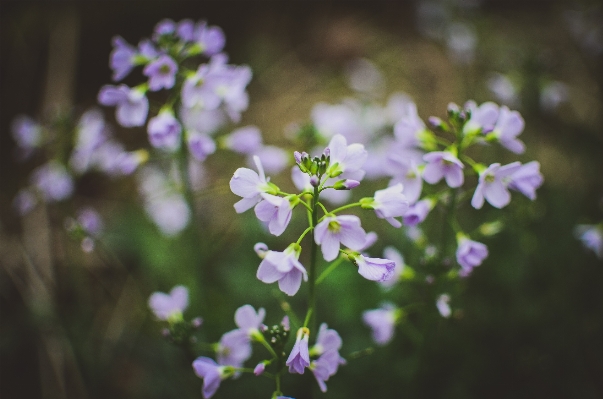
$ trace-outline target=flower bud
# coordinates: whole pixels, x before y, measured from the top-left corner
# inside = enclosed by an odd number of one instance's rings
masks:
[[[261,242],[259,242],[254,245],[254,250],[258,256],[262,259],[264,259],[265,256],[268,251],[268,248],[266,244]]]
[[[310,184],[314,187],[318,187],[320,183],[320,179],[316,175],[312,175],[310,179]]]
[[[195,317],[191,322],[191,326],[196,329],[200,328],[203,322],[203,319],[200,317]]]
[[[359,186],[360,182],[355,180],[349,179],[343,179],[345,180],[340,180],[336,182],[333,186],[334,189],[339,190],[350,190],[358,186]]]
[[[257,364],[257,365],[254,369],[254,374],[257,376],[261,375],[264,372],[265,368],[265,363],[263,362],[261,362]]]

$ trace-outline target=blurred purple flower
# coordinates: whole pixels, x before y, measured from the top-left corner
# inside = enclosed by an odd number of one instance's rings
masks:
[[[250,340],[245,331],[239,329],[235,329],[223,334],[218,344],[217,351],[217,360],[218,364],[223,365],[237,367],[242,367],[244,362],[250,358],[252,354],[252,349]]]
[[[425,181],[431,184],[435,184],[443,178],[445,178],[447,185],[452,188],[460,187],[463,184],[464,180],[463,170],[464,166],[461,161],[459,161],[457,157],[451,153],[446,151],[436,151],[425,154],[423,158],[427,163],[423,173],[423,177]]]
[[[168,295],[162,292],[155,292],[149,297],[148,304],[155,315],[159,320],[163,320],[178,319],[182,317],[182,313],[188,306],[188,291],[186,287],[182,286],[175,286]]]
[[[382,308],[364,311],[362,317],[365,324],[371,328],[373,340],[379,345],[385,345],[392,340],[394,332],[394,327],[398,317],[398,311],[392,304],[385,304],[380,307]]]
[[[518,170],[521,166],[520,162],[515,162],[502,166],[498,163],[493,164],[479,174],[479,181],[470,204],[476,209],[480,209],[484,203],[484,198],[493,206],[500,209],[507,205],[511,201],[511,196],[507,189],[509,182],[509,177]]]
[[[525,150],[525,144],[518,139],[517,136],[522,133],[525,123],[519,112],[510,110],[505,106],[501,106],[496,124],[493,129],[492,134],[497,137],[501,145],[514,153],[519,154],[523,153]]]
[[[462,269],[459,274],[464,277],[468,276],[472,271],[474,267],[481,265],[483,261],[488,255],[488,249],[483,243],[477,242],[461,236],[457,239],[458,245],[456,256],[457,261]]]
[[[521,167],[511,174],[508,186],[509,188],[520,192],[528,198],[535,201],[536,195],[536,189],[542,185],[544,180],[543,176],[540,172],[540,164],[536,160],[522,165]]]
[[[255,155],[259,157],[261,160],[267,173],[276,174],[280,173],[283,169],[290,165],[290,156],[288,152],[278,147],[269,145],[263,145],[257,151],[256,149]]]
[[[144,91],[142,89],[132,88],[122,84],[118,86],[105,85],[101,89],[98,95],[98,100],[100,104],[107,106],[116,106],[116,118],[119,124],[124,127],[129,127],[142,126],[146,120],[148,112],[149,103]]]
[[[64,166],[55,161],[51,161],[41,166],[34,170],[30,178],[33,185],[40,193],[43,199],[48,202],[59,201],[63,200],[71,196],[74,190],[74,186],[72,178],[69,174]]]
[[[90,207],[86,207],[79,210],[77,217],[77,221],[86,234],[95,237],[99,235],[103,228],[103,223],[101,218],[99,214],[94,209]]]
[[[315,377],[322,392],[326,392],[327,390],[326,382],[330,377],[336,373],[340,364],[345,364],[345,359],[342,358],[337,350],[332,349],[327,351],[326,351],[317,359],[311,362],[309,367]]]
[[[410,204],[414,204],[420,197],[422,191],[423,179],[420,171],[416,163],[412,159],[409,163],[404,159],[394,156],[390,156],[389,161],[393,167],[392,173],[393,177],[388,184],[391,186],[400,183],[404,186],[404,194]]]
[[[577,225],[574,231],[577,238],[581,240],[582,244],[587,248],[593,251],[599,259],[603,259],[603,224],[596,225],[592,225],[580,224],[582,225]]]
[[[208,26],[205,21],[197,22],[193,35],[193,39],[200,47],[202,53],[208,56],[214,55],[220,52],[224,47],[226,39],[224,34],[220,27],[216,26]]]
[[[134,59],[137,54],[137,48],[129,44],[121,36],[116,36],[112,39],[113,49],[110,55],[110,67],[113,71],[113,75],[112,77],[113,81],[119,81],[126,77],[134,67],[135,65]]]
[[[416,226],[424,221],[434,205],[434,201],[430,199],[424,199],[417,202],[409,207],[408,211],[404,214],[403,219],[403,223],[408,226]]]
[[[179,121],[176,119],[171,111],[161,111],[158,115],[150,119],[147,128],[149,140],[150,144],[155,148],[162,149],[172,152],[176,151],[180,147],[182,128]]]
[[[197,160],[201,162],[205,160],[207,156],[213,154],[216,149],[216,145],[214,141],[210,136],[206,134],[193,131],[189,131],[187,135],[187,142],[189,151],[193,156]]]
[[[445,318],[449,318],[452,314],[451,309],[449,304],[450,300],[450,296],[447,294],[442,294],[437,298],[436,305],[436,306],[441,316]]]
[[[340,175],[344,172],[355,172],[361,170],[362,167],[367,158],[367,152],[362,144],[355,144],[347,145],[347,142],[344,136],[338,134],[332,138],[328,146],[330,153],[330,165],[326,173],[331,177],[335,177]],[[362,179],[354,179],[358,181]]]
[[[25,115],[19,115],[11,122],[11,132],[14,139],[19,147],[26,152],[27,157],[32,150],[40,145],[42,141],[42,127],[31,118]]]
[[[483,134],[488,133],[493,130],[498,118],[499,113],[499,109],[498,105],[492,102],[486,102],[478,106],[474,101],[469,101],[465,106],[466,109],[472,113],[469,119],[463,127],[463,132],[465,135],[483,133]]]
[[[231,150],[241,154],[254,155],[262,146],[262,136],[259,128],[255,126],[246,126],[237,129],[224,138],[224,145]]]
[[[192,364],[195,374],[199,377],[203,379],[203,384],[202,393],[204,398],[207,399],[211,398],[215,393],[219,387],[222,380],[225,376],[224,371],[225,367],[217,364],[214,360],[207,357],[198,357]]]
[[[169,56],[165,54],[161,54],[157,59],[146,65],[142,73],[149,78],[149,90],[153,91],[157,91],[163,88],[165,89],[169,89],[173,87],[175,83],[175,77],[178,67],[175,61]]]

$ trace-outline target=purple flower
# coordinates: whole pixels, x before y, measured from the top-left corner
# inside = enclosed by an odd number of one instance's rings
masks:
[[[182,313],[188,306],[188,291],[186,287],[182,286],[175,286],[168,295],[162,292],[155,292],[149,297],[148,304],[155,315],[159,320],[177,320],[182,318]]]
[[[176,28],[176,34],[182,41],[186,42],[190,42],[194,40],[194,31],[195,25],[193,21],[189,19],[184,19],[177,23]]]
[[[488,255],[488,248],[482,243],[474,241],[462,236],[457,239],[458,245],[456,253],[456,259],[462,269],[459,274],[464,277],[468,276],[475,267],[479,266]]]
[[[356,216],[350,215],[344,215],[340,216],[328,216],[322,221],[316,225],[314,232],[314,237],[316,244],[321,245],[323,256],[326,261],[331,261],[337,258],[340,247],[340,243],[353,250],[359,250],[364,247],[366,234],[360,223],[360,219]]]
[[[315,377],[322,392],[326,392],[327,390],[326,382],[329,378],[331,376],[335,374],[340,364],[345,364],[345,359],[341,358],[337,350],[330,350],[325,352],[317,359],[311,362],[309,367]]]
[[[206,134],[193,131],[189,131],[187,135],[187,142],[189,151],[193,156],[197,160],[201,162],[205,160],[207,156],[214,153],[216,149],[216,144],[210,136]]]
[[[253,338],[253,336],[258,334],[262,325],[263,321],[265,317],[265,309],[261,308],[256,312],[254,308],[250,305],[243,305],[236,310],[235,315],[235,322],[241,331],[244,331],[249,338]]]
[[[540,187],[543,183],[543,177],[539,170],[541,165],[536,161],[532,161],[523,165],[513,173],[511,174],[508,186],[509,188],[520,192],[533,201],[536,197],[536,189]]]
[[[218,389],[223,378],[227,378],[224,371],[225,367],[217,364],[214,360],[207,357],[198,357],[192,364],[195,374],[199,377],[203,379],[203,387],[202,391],[204,399],[208,399],[212,397]]]
[[[603,259],[603,225],[587,225],[584,224],[576,226],[575,231],[577,238],[579,238],[584,246],[585,247],[592,250],[600,258],[598,259]]]
[[[136,65],[134,59],[137,54],[137,49],[133,46],[129,44],[120,36],[115,36],[112,41],[113,49],[110,55],[110,67],[113,71],[113,75],[112,77],[113,81],[119,81],[126,77],[134,67]]]
[[[70,160],[70,165],[77,173],[83,173],[94,164],[96,151],[108,140],[108,130],[100,110],[96,109],[92,109],[85,112],[80,119],[76,131],[76,142]]]
[[[240,329],[235,329],[223,334],[218,344],[217,351],[216,349],[218,364],[236,367],[242,367],[244,362],[250,358],[252,354],[252,349],[250,339],[246,332]]]
[[[270,233],[276,236],[280,236],[284,231],[288,225],[291,219],[293,207],[300,199],[296,196],[291,196],[283,197],[275,196],[270,194],[262,193],[261,195],[263,199],[255,206],[254,210],[257,218],[263,222],[267,222]]]
[[[243,154],[255,154],[262,146],[262,138],[260,130],[255,126],[246,126],[235,130],[229,135],[224,138],[224,145],[233,151]]]
[[[257,364],[253,371],[256,376],[262,375],[265,370],[266,365],[265,362],[261,362]]]
[[[492,132],[493,135],[498,138],[500,144],[509,150],[517,154],[522,154],[525,150],[525,144],[516,138],[524,130],[525,123],[518,111],[510,111],[508,107],[501,106],[497,121]]]
[[[11,125],[11,129],[12,135],[18,146],[24,150],[29,152],[40,145],[42,140],[42,127],[31,118],[25,115],[20,115],[14,119]]]
[[[443,294],[438,297],[438,298],[436,302],[436,306],[441,316],[445,318],[449,318],[452,314],[451,309],[449,304],[450,300],[450,296],[447,294]]]
[[[217,26],[207,26],[206,22],[202,21],[197,24],[195,28],[193,39],[200,47],[203,54],[210,56],[217,54],[224,48],[225,42],[225,37],[223,31]]]
[[[168,89],[172,88],[175,83],[175,77],[178,67],[175,61],[170,56],[163,54],[158,58],[144,67],[143,74],[149,78],[149,89],[152,91],[157,91],[163,88]]]
[[[101,218],[99,214],[93,209],[89,207],[81,209],[78,213],[77,220],[79,224],[86,234],[93,236],[98,236],[103,228],[103,223]]]
[[[500,209],[507,205],[511,201],[511,196],[507,189],[509,177],[521,167],[520,162],[515,162],[502,166],[498,163],[493,164],[479,174],[479,181],[472,199],[471,204],[474,208],[479,209],[484,205],[484,198],[493,206]]]
[[[64,166],[56,162],[52,161],[39,167],[33,171],[31,178],[32,183],[41,194],[44,200],[48,202],[59,201],[63,200],[71,196],[74,190],[74,186],[72,178],[67,171]]]
[[[409,162],[396,156],[390,156],[389,160],[394,168],[393,178],[389,183],[390,186],[400,183],[404,186],[404,194],[410,204],[414,204],[420,197],[422,190],[422,180],[421,172],[416,163],[412,160]]]
[[[157,42],[160,38],[160,36],[169,35],[175,33],[176,29],[176,23],[172,20],[166,18],[157,23],[154,29],[153,39]]]
[[[379,345],[384,345],[391,341],[394,333],[394,327],[399,316],[400,311],[390,304],[384,304],[381,308],[364,311],[362,317],[365,324],[371,328],[373,340]]]
[[[298,330],[296,337],[296,341],[292,350],[286,362],[286,365],[289,366],[289,373],[295,373],[302,374],[304,373],[304,369],[310,365],[310,362],[308,346],[309,335],[310,333],[308,329],[303,327]]]
[[[328,328],[328,326],[326,323],[322,323],[319,328],[315,344],[310,351],[310,355],[320,355],[328,351],[334,350],[337,351],[341,348],[342,344],[342,340],[337,331]]]
[[[330,153],[330,165],[326,173],[331,177],[335,177],[344,172],[355,172],[360,170],[367,158],[367,153],[363,145],[359,143],[348,145],[344,136],[337,134],[331,140],[328,146]]]
[[[418,224],[423,222],[433,207],[435,203],[432,199],[424,199],[417,202],[410,206],[408,210],[403,217],[403,223],[408,226],[415,226]]]
[[[463,127],[463,133],[466,135],[470,134],[487,133],[493,130],[499,115],[499,109],[498,105],[492,102],[488,102],[484,103],[478,107],[473,101],[466,103],[466,108],[470,109],[471,115],[469,119]]]
[[[35,207],[37,203],[37,199],[34,193],[29,189],[23,189],[18,192],[13,201],[13,205],[17,211],[20,215],[24,215],[28,213]]]
[[[348,253],[348,256],[353,263],[358,267],[358,271],[360,275],[369,280],[381,282],[387,281],[394,276],[395,262],[385,259],[365,257],[364,255],[356,253]]]
[[[443,178],[445,178],[447,185],[452,188],[460,187],[463,184],[464,180],[463,170],[464,166],[461,161],[459,161],[457,157],[451,153],[446,151],[439,151],[426,154],[423,158],[427,163],[423,173],[423,177],[425,181],[431,184],[435,184]]]
[[[288,295],[292,296],[296,294],[300,287],[302,278],[307,282],[307,274],[306,270],[298,260],[302,248],[297,244],[293,243],[282,252],[272,251],[266,252],[264,258],[260,264],[256,275],[259,280],[268,284],[278,281],[279,289]]]
[[[181,232],[188,224],[190,217],[190,210],[185,200],[180,193],[171,194],[150,199],[145,204],[145,209],[147,213],[163,234],[170,236],[174,236]]]
[[[283,169],[289,165],[290,160],[290,156],[288,152],[278,147],[269,145],[263,145],[256,151],[255,155],[258,156],[261,160],[267,173],[276,174],[280,173]]]
[[[421,118],[419,117],[416,106],[412,101],[407,101],[405,108],[405,115],[394,124],[394,134],[399,144],[404,148],[419,147],[420,143],[420,135],[427,130],[425,125]]]
[[[98,100],[102,105],[111,106],[116,106],[116,118],[119,124],[124,127],[129,127],[142,126],[146,120],[148,112],[149,104],[148,100],[145,95],[145,93],[142,89],[132,88],[132,89],[125,85],[114,86],[106,85],[101,88],[98,96]]]
[[[150,119],[147,128],[149,141],[153,147],[166,150],[172,152],[176,151],[180,146],[182,128],[179,121],[176,119],[171,111],[167,110],[160,112],[158,115]]]
[[[403,188],[402,184],[398,182],[398,184],[391,186],[386,189],[376,191],[373,199],[370,205],[375,211],[377,217],[384,219],[396,228],[401,227],[401,222],[394,218],[396,217],[403,216],[409,208],[409,203],[404,194],[402,194]]]
[[[243,198],[234,205],[236,212],[241,213],[251,208],[263,199],[262,198],[261,193],[271,193],[271,188],[265,176],[261,161],[258,156],[254,156],[254,161],[258,170],[259,174],[252,170],[247,168],[238,168],[231,179],[230,184],[231,191],[235,194]]]

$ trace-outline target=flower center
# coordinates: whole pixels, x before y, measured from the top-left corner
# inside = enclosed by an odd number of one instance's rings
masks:
[[[334,220],[328,223],[328,230],[333,233],[336,233],[340,231],[341,227],[340,223],[338,221]]]

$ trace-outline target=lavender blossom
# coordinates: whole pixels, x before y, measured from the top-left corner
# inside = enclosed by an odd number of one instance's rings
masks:
[[[452,312],[449,304],[450,300],[450,296],[447,294],[443,294],[438,297],[438,298],[436,302],[436,306],[441,316],[445,318],[449,318],[451,316]]]
[[[42,127],[31,118],[25,115],[19,115],[11,122],[11,131],[13,138],[21,149],[25,151],[27,156],[35,148],[41,144],[42,140]]]
[[[195,374],[199,377],[203,379],[203,384],[202,393],[204,398],[207,399],[211,398],[215,393],[219,387],[222,380],[227,377],[225,371],[226,367],[218,365],[214,360],[207,357],[198,357],[192,364]]]
[[[367,152],[362,144],[355,144],[347,145],[347,142],[344,136],[338,134],[332,138],[328,146],[330,153],[330,165],[326,173],[331,177],[335,177],[340,175],[344,172],[355,172],[360,170],[367,158]],[[358,181],[362,179],[354,179]]]
[[[278,281],[279,289],[288,295],[292,296],[296,294],[300,287],[302,278],[307,282],[307,274],[306,270],[298,260],[301,252],[301,247],[297,244],[293,243],[282,252],[272,251],[268,251],[260,264],[256,275],[259,280],[268,284]]]
[[[110,67],[113,71],[113,75],[112,77],[113,81],[119,81],[126,77],[135,66],[135,57],[137,54],[137,49],[133,46],[129,44],[120,36],[115,36],[112,41],[113,49],[110,55]]]
[[[201,162],[205,160],[207,156],[213,154],[216,149],[216,145],[214,141],[210,136],[206,134],[193,131],[187,131],[187,142],[189,151],[193,156],[197,160]]]
[[[421,135],[427,130],[425,124],[418,114],[416,106],[411,100],[406,104],[405,111],[405,115],[400,118],[394,125],[394,135],[398,143],[404,148],[420,147],[421,141]]]
[[[288,152],[278,147],[269,145],[262,145],[255,153],[261,160],[264,167],[267,173],[275,174],[279,173],[290,164],[290,156]],[[248,160],[252,158],[249,156]]]
[[[384,258],[392,261],[395,265],[392,272],[392,277],[384,281],[379,282],[384,288],[390,288],[399,281],[402,276],[405,266],[403,257],[399,251],[393,247],[389,246],[384,249],[383,254]]]
[[[77,218],[78,223],[82,229],[87,235],[95,237],[99,235],[103,228],[103,223],[101,218],[99,214],[93,208],[87,207],[79,210]]]
[[[423,183],[422,173],[417,164],[417,163],[412,160],[408,162],[400,157],[396,156],[390,156],[388,160],[393,165],[393,178],[389,181],[389,186],[393,186],[399,183],[403,185],[404,189],[404,194],[410,205],[413,204],[420,198]]]
[[[460,236],[457,238],[458,246],[456,256],[457,261],[462,269],[459,274],[464,277],[468,276],[472,271],[474,267],[481,265],[483,261],[488,255],[488,248],[482,243],[471,240],[464,236]]]
[[[145,203],[145,209],[147,213],[153,221],[159,228],[162,233],[168,236],[174,236],[181,232],[188,224],[191,215],[191,211],[182,195],[177,193],[173,193],[149,199]]]
[[[499,141],[501,145],[514,153],[519,154],[523,153],[525,150],[525,144],[516,138],[524,130],[525,123],[518,111],[510,111],[508,107],[502,105],[499,112],[498,119],[491,134],[495,136]]]
[[[291,196],[283,197],[275,196],[270,194],[262,193],[261,195],[263,199],[254,208],[255,213],[259,220],[268,223],[270,233],[276,236],[280,236],[284,231],[290,222],[293,208],[300,199],[296,196]]]
[[[67,171],[64,166],[56,162],[52,161],[41,166],[34,170],[31,176],[31,182],[41,195],[44,200],[48,202],[59,201],[63,200],[71,196],[74,190],[74,186],[72,178]]]
[[[308,329],[303,327],[298,330],[296,337],[296,341],[292,350],[286,362],[286,365],[289,366],[289,373],[295,373],[302,374],[304,373],[304,369],[310,365],[310,362],[308,346],[309,335],[310,333]]]
[[[328,328],[328,326],[326,323],[322,323],[319,328],[319,332],[318,332],[315,345],[311,348],[310,353],[312,355],[321,355],[326,352],[334,350],[337,351],[341,348],[342,344],[342,340],[337,331]]]
[[[251,357],[252,351],[250,340],[245,331],[239,329],[235,329],[223,334],[218,344],[216,351],[218,364],[227,366],[238,367],[242,367],[245,361]]]
[[[186,287],[182,286],[175,286],[168,295],[162,292],[155,292],[149,297],[148,304],[155,315],[159,320],[181,320],[183,311],[188,307],[188,291]]]
[[[252,338],[258,334],[259,334],[263,321],[265,317],[265,309],[261,308],[256,312],[254,308],[250,305],[243,305],[236,310],[235,315],[235,322],[239,329],[244,332],[250,338]]]
[[[116,106],[116,118],[119,124],[124,127],[129,127],[142,126],[146,120],[148,112],[149,103],[144,91],[142,88],[130,88],[125,85],[114,86],[108,85],[104,85],[101,89],[98,95],[98,100],[102,105],[111,106]]]
[[[150,119],[147,128],[149,139],[149,141],[153,147],[166,150],[170,152],[176,151],[180,146],[182,128],[179,122],[170,110],[161,111],[157,116]]]
[[[161,89],[171,89],[175,83],[175,77],[178,67],[175,61],[170,56],[163,54],[155,60],[147,65],[143,70],[143,74],[150,78],[148,83],[150,91],[157,91]]]
[[[465,135],[482,133],[483,134],[489,133],[493,130],[499,115],[499,109],[498,105],[492,102],[487,102],[477,106],[473,101],[467,103],[466,107],[471,113],[470,117],[463,127],[463,132]]]
[[[340,243],[353,250],[359,250],[364,246],[365,242],[366,233],[360,224],[360,220],[357,216],[349,215],[344,215],[340,216],[327,216],[314,228],[314,237],[316,244],[321,245],[323,256],[326,261],[331,261],[337,258],[340,247]]]
[[[363,204],[363,207],[368,207],[375,210],[377,217],[384,219],[396,228],[401,227],[401,222],[394,218],[396,217],[403,216],[409,208],[409,202],[403,193],[403,184],[399,183],[385,189],[376,191],[373,198]]]
[[[372,338],[377,344],[382,346],[390,342],[393,337],[395,325],[399,317],[400,311],[391,304],[384,304],[381,308],[364,311],[362,317],[365,324],[371,328],[372,332]]]
[[[452,188],[460,187],[464,181],[463,169],[464,165],[456,156],[449,152],[445,151],[438,151],[426,154],[423,158],[427,163],[423,173],[423,177],[425,181],[431,184],[435,184],[443,178],[445,178],[447,185]]]
[[[511,174],[508,188],[518,191],[531,200],[535,200],[536,196],[536,189],[540,187],[543,183],[544,178],[540,172],[540,164],[536,161],[532,161],[521,166],[521,167]]]
[[[337,350],[330,350],[325,352],[317,359],[311,362],[309,367],[317,381],[317,382],[322,393],[327,391],[326,381],[330,378],[329,377],[335,374],[340,364],[345,364],[345,360],[340,356]]]
[[[591,250],[595,253],[598,258],[603,260],[603,224],[595,225],[589,225],[583,224],[576,226],[574,232],[575,234],[585,247]]]
[[[260,130],[255,126],[244,126],[246,127],[239,128],[235,130],[230,134],[224,138],[224,143],[225,147],[230,149],[235,152],[242,154],[246,154],[250,155],[255,154],[262,146],[262,138]]]
[[[358,267],[358,271],[360,275],[369,280],[380,282],[388,281],[394,276],[395,262],[385,259],[365,257],[364,255],[356,253],[348,253],[348,256],[353,263]]]
[[[424,199],[411,205],[403,217],[403,223],[408,226],[415,226],[423,222],[435,204],[435,201],[431,199]]]
[[[263,199],[262,198],[261,193],[274,193],[265,176],[262,164],[258,156],[254,156],[254,161],[258,170],[259,174],[252,170],[247,168],[238,168],[231,179],[230,184],[231,190],[234,194],[244,198],[234,204],[236,212],[241,213],[251,208]]]
[[[484,198],[493,206],[500,209],[507,205],[511,201],[511,196],[507,189],[509,178],[512,174],[519,170],[521,166],[520,162],[514,162],[510,164],[502,166],[498,163],[493,164],[479,174],[479,181],[472,199],[471,204],[474,208],[479,209],[484,205]]]
[[[220,52],[224,48],[225,42],[225,35],[219,26],[207,26],[206,22],[203,21],[196,24],[192,39],[199,45],[202,53],[208,56],[212,56]]]

